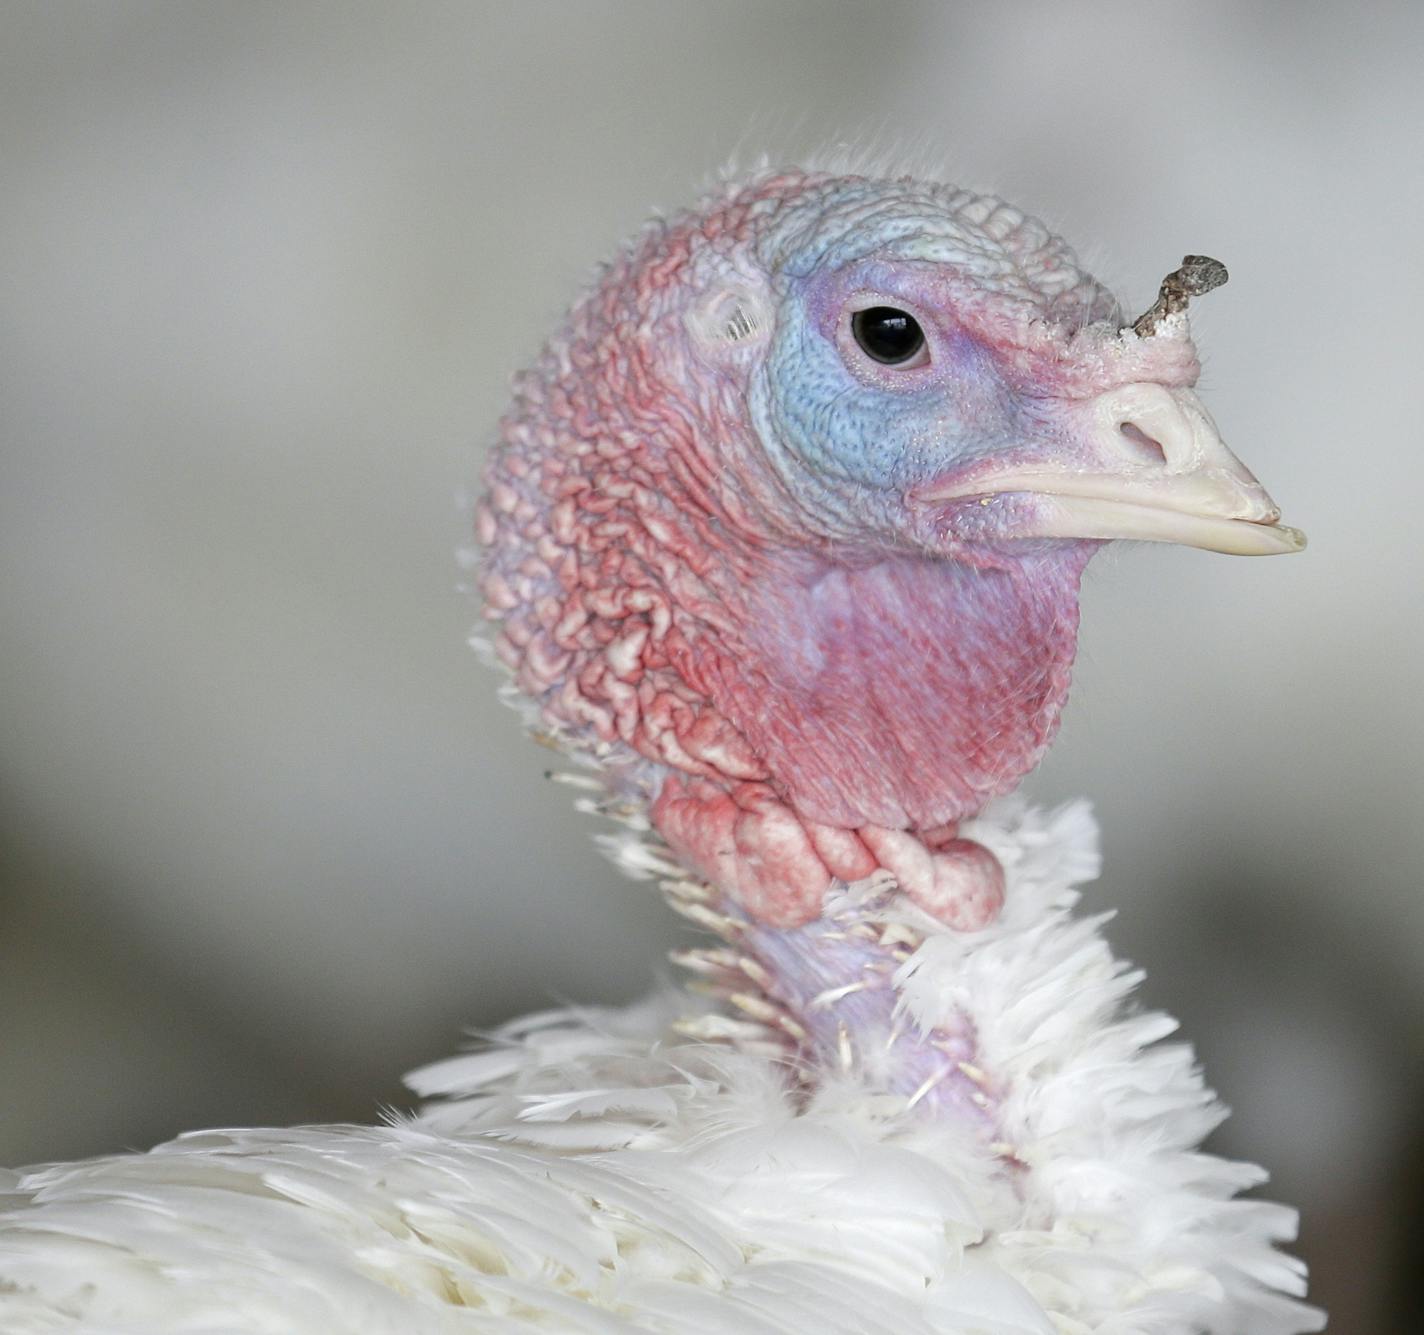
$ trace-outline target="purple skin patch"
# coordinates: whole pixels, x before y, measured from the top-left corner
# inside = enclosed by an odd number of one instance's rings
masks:
[[[1050,744],[1069,688],[1081,571],[1105,538],[1147,537],[1247,553],[1298,549],[1259,485],[1228,453],[1191,390],[1199,366],[1180,311],[1166,313],[1145,337],[1122,327],[1115,302],[1045,228],[1000,202],[934,184],[788,173],[762,175],[669,222],[657,222],[607,268],[514,391],[477,513],[485,603],[497,650],[555,744],[595,759],[617,797],[640,803],[673,853],[757,924],[787,928],[816,922],[830,888],[881,872],[942,923],[969,931],[993,922],[1004,894],[1002,870],[986,849],[958,836],[958,824],[1019,782]],[[866,341],[866,311],[893,311],[908,355]]]
[[[977,1064],[980,1056],[972,1023],[964,1016],[924,1033],[917,1031],[894,984],[895,974],[909,954],[902,941],[881,941],[875,932],[860,931],[857,923],[818,919],[801,927],[781,930],[751,928],[737,935],[742,958],[756,960],[765,972],[765,996],[778,1013],[771,1026],[790,1030],[799,1054],[812,1068],[858,1072],[883,1093],[898,1096],[930,1117],[948,1115],[991,1134],[996,1128],[993,1083]]]

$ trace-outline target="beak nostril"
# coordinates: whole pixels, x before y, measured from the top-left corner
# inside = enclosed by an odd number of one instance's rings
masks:
[[[1161,444],[1131,421],[1124,421],[1119,424],[1119,432],[1134,447],[1142,461],[1158,464],[1166,464],[1166,454]]]

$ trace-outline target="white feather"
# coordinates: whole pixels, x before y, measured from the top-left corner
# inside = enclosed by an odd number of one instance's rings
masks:
[[[181,1137],[148,1153],[31,1169],[0,1184],[0,1329],[8,1335],[216,1335],[223,1333],[663,1332],[1042,1335],[1180,1332],[1269,1335],[1320,1329],[1320,1315],[1300,1303],[1302,1267],[1273,1250],[1295,1230],[1290,1210],[1233,1197],[1261,1179],[1260,1171],[1201,1153],[1198,1142],[1223,1116],[1184,1046],[1159,1043],[1173,1026],[1165,1017],[1123,1010],[1137,977],[1111,956],[1097,918],[1074,918],[1075,887],[1097,870],[1096,828],[1083,805],[1043,814],[1011,801],[970,830],[1004,861],[1010,888],[1001,922],[977,935],[946,932],[892,898],[878,920],[926,936],[896,977],[907,1023],[926,1031],[958,1011],[972,1017],[981,1059],[1000,1083],[995,1130],[1011,1146],[1013,1167],[968,1123],[918,1116],[850,1070],[799,1083],[780,1060],[753,1051],[677,1039],[672,1025],[697,1005],[670,987],[635,1008],[549,1011],[503,1028],[483,1049],[415,1072],[412,1087],[440,1101],[416,1118],[386,1126],[214,1131]],[[845,901],[863,911],[868,891],[849,886]]]

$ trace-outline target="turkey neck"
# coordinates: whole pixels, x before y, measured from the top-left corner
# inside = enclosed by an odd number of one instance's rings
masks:
[[[833,567],[794,557],[773,562],[741,591],[749,614],[737,622],[757,629],[736,647],[737,678],[751,694],[718,698],[719,675],[709,672],[714,705],[736,721],[798,812],[829,824],[923,828],[964,818],[1015,784],[1051,741],[1067,693],[1076,639],[1079,582],[1092,547],[1077,543],[987,568],[898,556]],[[899,972],[928,934],[950,930],[907,908],[893,878],[882,871],[852,885],[838,882],[817,919],[782,928],[753,917],[723,890],[697,876],[673,875],[663,885],[672,905],[721,937],[725,945],[677,955],[726,1006],[725,1013],[687,1021],[687,1033],[780,1052],[802,1082],[844,1074],[889,1097],[891,1107],[970,1121],[993,1142],[995,1091],[967,1015],[924,1032],[909,1021],[900,1003]]]
[[[723,945],[675,951],[674,961],[697,976],[696,989],[721,1001],[722,1010],[683,1019],[676,1027],[688,1037],[723,1043],[783,1060],[789,1081],[808,1093],[829,1080],[853,1081],[868,1093],[886,1096],[886,1114],[948,1119],[972,1125],[991,1152],[1009,1154],[996,1141],[997,1088],[993,1073],[981,1062],[976,1030],[968,1015],[958,1015],[928,1030],[911,1021],[901,999],[902,970],[928,935],[945,929],[929,920],[911,924],[891,878],[880,874],[835,895],[820,918],[799,928],[773,928],[750,919],[735,903],[707,882],[670,874],[661,885],[672,907],[721,938]],[[673,865],[658,866],[660,853],[650,851],[652,868],[674,873]]]

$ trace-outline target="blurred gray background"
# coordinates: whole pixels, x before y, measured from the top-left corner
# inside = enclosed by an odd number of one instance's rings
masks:
[[[1313,540],[1307,556],[1251,563],[1179,549],[1129,548],[1095,562],[1085,595],[1083,649],[1063,738],[1030,789],[1045,801],[1090,794],[1105,825],[1106,871],[1089,902],[1119,908],[1113,941],[1150,971],[1145,1000],[1175,1010],[1235,1115],[1217,1147],[1270,1165],[1274,1192],[1305,1208],[1303,1247],[1339,1331],[1417,1330],[1424,972],[1420,561],[1424,8],[1400,5],[748,3],[0,4],[0,1163],[146,1146],[192,1124],[369,1117],[400,1098],[399,1073],[454,1048],[462,1031],[559,998],[619,1002],[647,987],[677,929],[650,889],[618,879],[463,643],[475,611],[458,589],[459,493],[472,486],[511,371],[533,354],[587,272],[654,207],[686,203],[732,151],[787,158],[841,137],[920,143],[958,183],[996,189],[1065,233],[1136,310],[1186,250],[1221,256],[1234,276],[1196,315],[1208,400],[1228,439]]]

